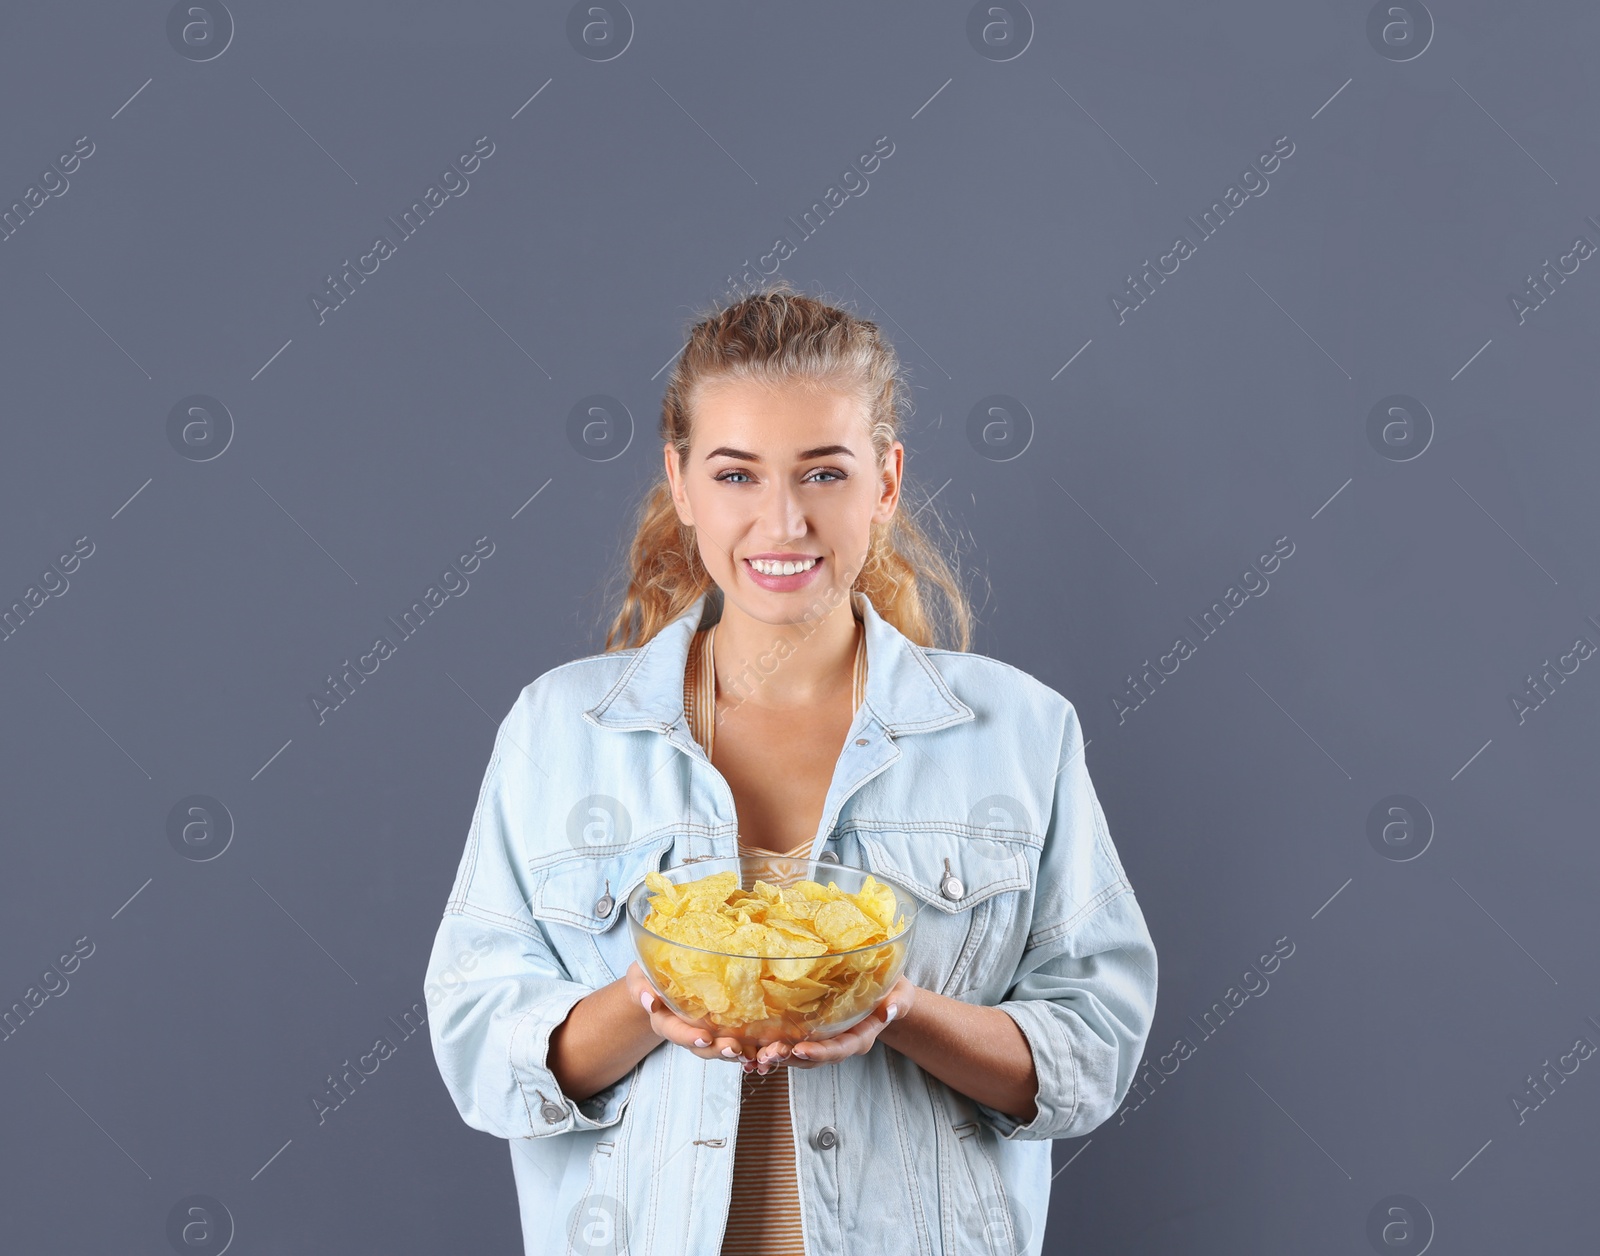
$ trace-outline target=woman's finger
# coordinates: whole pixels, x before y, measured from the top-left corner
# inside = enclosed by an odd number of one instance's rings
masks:
[[[850,1030],[823,1040],[806,1040],[793,1046],[791,1050],[799,1059],[815,1063],[832,1063],[858,1053],[861,1049],[856,1031]]]
[[[729,1039],[715,1040],[710,1031],[686,1022],[670,1011],[652,991],[645,991],[641,996],[641,1005],[649,1012],[653,1030],[667,1040],[683,1047],[704,1058],[718,1058],[720,1049],[734,1040]]]
[[[880,1016],[870,1016],[851,1029],[823,1040],[807,1040],[787,1045],[792,1067],[806,1067],[819,1063],[832,1063],[869,1050],[887,1023]]]
[[[757,1056],[757,1062],[773,1063],[780,1060],[789,1053],[789,1044],[781,1041],[775,1041],[759,1049]]]

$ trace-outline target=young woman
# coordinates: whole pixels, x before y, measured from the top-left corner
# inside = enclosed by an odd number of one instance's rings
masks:
[[[444,1082],[467,1124],[510,1140],[527,1251],[746,1256],[1040,1252],[1051,1183],[1050,1139],[1087,1134],[1120,1106],[1143,1051],[1156,1003],[1156,952],[1086,771],[1077,714],[1066,698],[1013,666],[969,652],[970,610],[948,563],[901,503],[903,386],[895,353],[874,324],[780,285],[710,313],[695,325],[665,391],[663,474],[639,512],[626,593],[603,652],[547,671],[526,688],[501,727],[428,968],[429,1029]],[[869,870],[919,903],[905,970],[864,1022],[832,1038],[775,1044],[746,1059],[732,1038],[709,1037],[665,1008],[636,961],[624,904],[649,870],[735,855],[789,854]],[[936,648],[931,592],[946,601],[956,644]]]

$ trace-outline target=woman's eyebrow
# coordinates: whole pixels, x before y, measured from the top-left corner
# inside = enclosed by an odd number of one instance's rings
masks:
[[[854,458],[853,450],[844,445],[835,444],[816,447],[802,452],[798,456],[798,460],[807,460],[821,457],[841,455]],[[723,456],[745,461],[762,462],[760,455],[726,446],[720,446],[706,453],[706,459]]]

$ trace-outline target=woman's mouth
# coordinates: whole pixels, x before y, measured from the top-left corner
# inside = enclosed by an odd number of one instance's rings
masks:
[[[803,587],[814,578],[824,560],[818,556],[809,556],[803,559],[786,560],[744,559],[744,565],[752,580],[760,587],[776,591],[788,591]]]

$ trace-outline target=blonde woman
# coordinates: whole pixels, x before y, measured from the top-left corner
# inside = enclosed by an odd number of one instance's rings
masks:
[[[1015,667],[968,651],[971,614],[953,569],[901,501],[903,380],[895,353],[874,324],[781,285],[710,312],[695,324],[665,390],[662,476],[639,510],[624,597],[603,652],[548,670],[524,690],[501,726],[427,971],[431,1036],[442,1077],[466,1124],[510,1141],[527,1252],[752,1256],[1040,1253],[1051,1184],[1050,1140],[1087,1134],[1115,1111],[1128,1090],[1153,1020],[1157,954],[1084,765],[1082,728],[1068,699]],[[623,913],[646,872],[703,859],[767,853],[863,868],[917,900],[919,917],[904,972],[865,1021],[832,1038],[773,1044],[747,1059],[732,1038],[710,1037],[670,1013],[643,976]]]

